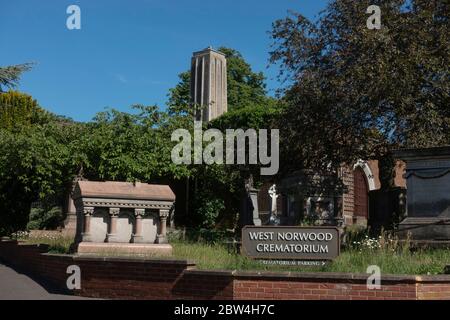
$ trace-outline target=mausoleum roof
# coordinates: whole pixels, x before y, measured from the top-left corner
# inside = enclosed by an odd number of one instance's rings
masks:
[[[74,190],[73,199],[77,199],[81,197],[86,198],[97,198],[120,199],[158,200],[171,201],[175,201],[175,195],[169,185],[161,185],[142,183],[116,182],[108,181],[104,182],[92,181],[78,181]]]
[[[402,149],[394,150],[394,156],[403,160],[408,160],[418,158],[426,158],[430,157],[435,158],[445,157],[446,158],[450,157],[450,145],[444,146],[425,148]]]

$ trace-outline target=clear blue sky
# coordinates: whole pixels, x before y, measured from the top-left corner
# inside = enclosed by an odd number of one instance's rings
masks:
[[[32,71],[23,76],[19,90],[29,93],[45,108],[53,112],[81,121],[91,120],[94,115],[106,107],[112,107],[125,111],[130,110],[129,106],[136,103],[165,105],[168,89],[176,85],[179,73],[188,69],[192,53],[210,45],[214,47],[225,46],[239,50],[256,71],[263,71],[268,78],[268,88],[272,90],[278,87],[275,68],[266,69],[268,63],[270,40],[268,33],[274,20],[285,17],[288,9],[293,9],[312,19],[326,6],[327,0],[130,0],[49,0],[41,1],[27,0],[0,0],[0,66],[30,62],[37,62]],[[67,6],[75,4],[81,7],[81,30],[70,30],[66,29]]]

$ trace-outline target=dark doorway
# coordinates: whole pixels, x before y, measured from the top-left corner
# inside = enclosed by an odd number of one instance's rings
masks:
[[[358,167],[354,171],[354,216],[368,218],[368,186],[365,175],[362,169]]]

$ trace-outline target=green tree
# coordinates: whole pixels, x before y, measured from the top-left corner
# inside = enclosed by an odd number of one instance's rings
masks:
[[[300,14],[293,12],[286,18],[273,23],[272,37],[274,41],[271,62],[281,65],[281,76],[288,84],[284,93],[288,106],[282,118],[281,145],[285,147],[284,156],[290,168],[327,168],[354,161],[358,158],[370,158],[381,159],[391,156],[391,149],[402,147],[442,145],[450,143],[449,85],[449,3],[444,1],[405,0],[369,1],[335,0],[330,3],[317,22],[312,22]],[[368,6],[375,4],[381,7],[382,26],[380,30],[369,30],[366,25]]]
[[[134,109],[138,110],[137,114],[122,112],[112,109],[104,112],[98,113],[93,122],[88,124],[85,135],[79,139],[80,153],[84,155],[82,161],[86,176],[91,179],[104,180],[111,180],[151,182],[164,177],[181,178],[190,174],[188,169],[184,166],[178,166],[172,163],[171,156],[171,150],[175,143],[171,141],[171,135],[174,129],[188,125],[192,126],[191,121],[183,122],[183,117],[168,118],[166,113],[159,111],[157,106],[134,105]]]
[[[190,80],[191,76],[189,71],[187,71],[179,74],[178,76],[180,80],[178,84],[173,88],[169,89],[169,95],[168,93],[169,98],[168,103],[169,109],[168,109],[171,115],[181,114],[182,115],[190,112],[190,107],[191,102],[190,89]]]
[[[21,76],[23,72],[28,71],[32,68],[32,63],[25,63],[23,64],[15,65],[3,67],[0,67],[0,92],[4,91],[3,90],[3,87],[8,88],[13,88],[17,86]]]
[[[226,113],[210,122],[209,127],[215,128],[225,133],[227,129],[241,129],[245,130],[250,129],[258,130],[263,129],[278,129],[278,120],[283,109],[282,101],[270,106],[254,105],[233,110]],[[232,172],[239,171],[243,179],[251,173],[257,183],[261,181],[259,164],[253,165],[246,164],[244,165],[227,165],[227,171]],[[248,140],[247,142],[246,149],[249,150]],[[244,185],[244,179],[240,182]],[[270,136],[270,131],[268,133]]]
[[[61,220],[60,210],[54,199],[62,199],[67,183],[72,179],[73,166],[78,162],[71,148],[73,142],[79,134],[80,127],[68,119],[54,115],[42,109],[32,97],[26,94],[11,90],[2,93],[2,87],[11,89],[17,85],[22,73],[30,69],[31,63],[0,68],[0,214],[0,235],[24,229],[28,221],[32,202],[36,201],[50,205],[55,205],[53,209],[48,211],[42,220],[42,226],[50,224],[57,225]]]
[[[38,102],[28,95],[17,91],[10,90],[10,91],[0,94],[0,128],[11,130],[17,128],[47,121],[46,118],[50,117],[50,114],[38,106]]]
[[[7,233],[24,229],[28,220],[32,201],[44,201],[49,198],[62,199],[68,183],[70,182],[76,169],[71,145],[77,136],[77,130],[68,125],[57,122],[50,122],[45,124],[25,126],[20,130],[9,131],[4,129],[0,129],[0,233]]]
[[[225,54],[227,61],[227,73],[228,95],[228,104],[230,110],[256,105],[262,106],[270,102],[266,95],[267,94],[266,90],[265,77],[262,72],[254,72],[249,64],[238,51],[230,48],[221,47],[217,50]]]
[[[226,129],[247,129],[251,128],[257,130],[275,128],[275,121],[282,111],[282,102],[270,106],[254,105],[232,110],[213,120],[211,122],[210,126],[222,130],[224,133]]]

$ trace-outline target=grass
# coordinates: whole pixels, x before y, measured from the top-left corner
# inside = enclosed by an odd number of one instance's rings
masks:
[[[59,236],[61,237],[35,237],[23,239],[24,240],[26,244],[44,244],[49,246],[49,253],[60,254],[66,254],[70,252],[70,247],[73,242],[73,237],[63,237]]]
[[[267,265],[227,250],[225,246],[219,244],[191,243],[177,241],[171,243],[174,251],[171,259],[188,259],[196,263],[198,269],[209,270],[228,270],[281,271],[304,272],[333,272],[366,273],[368,266],[375,265],[380,267],[382,272],[386,274],[415,274],[419,275],[430,274],[442,274],[445,266],[450,263],[450,250],[442,249],[427,249],[412,251],[406,246],[402,246],[397,243],[375,247],[356,247],[342,251],[340,256],[333,261],[323,266],[293,266]],[[49,252],[61,254],[68,253],[73,238],[61,237],[57,238],[47,237],[26,239],[26,243],[33,244],[49,244]],[[147,258],[156,258],[156,256],[150,256]],[[159,257],[166,260],[166,257]]]
[[[450,250],[440,249],[431,249],[412,252],[407,251],[395,252],[383,250],[362,251],[355,249],[344,250],[338,258],[324,266],[289,266],[265,265],[237,254],[229,253],[227,249],[220,245],[173,243],[174,253],[174,257],[179,258],[190,259],[196,262],[199,269],[250,270],[273,271],[312,272],[335,272],[366,273],[368,266],[373,265],[378,265],[384,274],[442,274],[445,266],[450,263]]]

